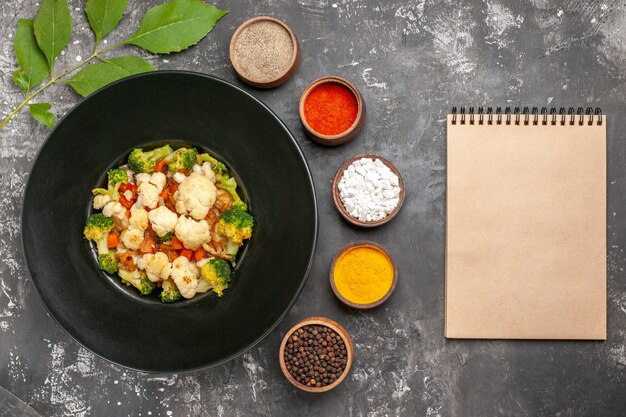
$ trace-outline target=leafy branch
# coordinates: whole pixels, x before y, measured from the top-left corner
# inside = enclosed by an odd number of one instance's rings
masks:
[[[25,92],[24,100],[12,110],[0,124],[0,130],[27,104],[33,118],[51,128],[57,122],[50,103],[30,103],[33,99],[53,84],[63,81],[83,97],[110,83],[131,75],[157,70],[143,58],[133,55],[105,59],[104,54],[123,45],[134,45],[156,55],[182,51],[196,44],[212,30],[218,20],[229,12],[217,8],[201,0],[172,0],[149,9],[144,15],[138,28],[130,37],[121,42],[105,48],[99,49],[102,40],[117,27],[125,12],[129,0],[86,0],[85,13],[95,36],[94,50],[91,55],[75,66],[57,75],[53,75],[53,67],[56,59],[69,42],[72,29],[72,24],[67,0],[42,0],[38,13],[34,21],[27,19],[19,19],[13,45],[19,66],[13,74],[13,82]],[[95,58],[101,62],[87,66]]]

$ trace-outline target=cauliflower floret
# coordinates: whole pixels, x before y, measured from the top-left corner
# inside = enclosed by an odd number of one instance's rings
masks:
[[[210,285],[206,280],[202,279],[198,279],[198,284],[196,288],[196,293],[204,293],[211,289],[211,287]]]
[[[105,205],[111,201],[111,199],[109,195],[103,194],[99,194],[94,197],[93,201],[93,205],[94,209],[99,210],[103,209]]]
[[[200,268],[210,260],[210,258],[204,258],[196,262],[196,265],[199,269]]]
[[[130,190],[126,190],[123,194],[123,195],[126,200],[133,200],[133,194]]]
[[[122,243],[124,242],[120,242],[116,248],[115,249],[116,254],[120,254],[128,251],[129,249]]]
[[[164,280],[168,278],[172,270],[172,265],[169,261],[168,256],[162,252],[158,252],[155,254],[146,254],[141,257],[138,262],[138,267],[146,272],[147,276],[152,282],[156,282],[160,280]]]
[[[192,262],[192,265],[194,265],[194,272],[196,272],[196,276],[198,279],[198,285],[196,289],[196,293],[204,293],[211,289],[212,288],[208,282],[209,281],[203,280],[205,279],[200,279],[201,271],[200,272],[200,267],[208,262],[208,258],[204,258],[199,261],[195,263],[195,266]]]
[[[180,216],[175,228],[175,235],[183,244],[187,249],[196,250],[203,244],[211,240],[210,227],[205,220],[197,221],[194,220],[185,216]]]
[[[141,199],[143,206],[148,208],[153,209],[158,205],[160,192],[156,186],[150,183],[141,183],[139,186],[137,191]]]
[[[201,275],[201,273],[200,268],[197,266],[195,262],[190,262],[189,264],[191,269],[195,276],[195,277],[199,279]]]
[[[148,227],[148,213],[145,209],[141,208],[135,209],[131,208],[130,226],[143,231]]]
[[[175,182],[176,182],[179,184],[186,180],[187,176],[183,173],[181,172],[175,172],[173,176]]]
[[[208,213],[211,206],[215,203],[216,199],[217,188],[214,183],[210,178],[194,172],[183,182],[180,185],[178,189],[173,196],[176,201],[176,210],[181,214],[187,214],[197,220],[204,219]]]
[[[120,203],[111,201],[106,204],[103,208],[102,212],[105,216],[120,219],[124,219],[126,215],[126,208]]]
[[[159,192],[160,193],[163,189],[167,181],[167,179],[166,175],[161,172],[156,172],[152,174],[152,175],[149,182],[154,185],[155,185]]]
[[[196,294],[198,285],[198,279],[192,267],[194,265],[189,262],[187,258],[181,255],[172,262],[171,276],[181,294],[185,298],[191,298]]]
[[[146,183],[150,182],[151,176],[150,174],[144,173],[140,173],[135,176],[136,185],[138,186],[142,183]]]
[[[136,209],[143,209],[143,201],[141,197],[142,196],[138,196],[135,202],[131,208],[131,210]]]
[[[202,166],[202,173],[207,177],[211,179],[211,181],[215,182],[216,176],[214,171],[212,170],[211,165],[209,162],[204,162]]]
[[[128,249],[135,250],[139,249],[144,239],[144,233],[142,230],[132,227],[127,228],[129,229],[124,230],[121,234],[121,239],[123,243]]]
[[[158,236],[162,237],[171,232],[175,229],[178,219],[177,214],[173,212],[166,207],[165,206],[161,206],[149,212],[148,217],[152,225],[153,230]]]

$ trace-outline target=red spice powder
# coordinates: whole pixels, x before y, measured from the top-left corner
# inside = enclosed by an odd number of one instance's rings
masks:
[[[357,100],[353,92],[347,87],[341,84],[332,82],[328,82],[319,85],[310,92],[305,100],[304,107],[304,115],[307,122],[312,129],[319,133],[327,135],[337,135],[349,129],[356,119],[358,111],[358,105]]]

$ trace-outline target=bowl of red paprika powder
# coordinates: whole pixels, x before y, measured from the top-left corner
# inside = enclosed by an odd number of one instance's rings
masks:
[[[311,139],[318,143],[329,146],[341,145],[356,137],[361,130],[365,120],[366,111],[364,101],[360,93],[353,84],[343,78],[335,76],[325,76],[314,81],[306,87],[300,98],[299,109],[300,118],[305,131]]]

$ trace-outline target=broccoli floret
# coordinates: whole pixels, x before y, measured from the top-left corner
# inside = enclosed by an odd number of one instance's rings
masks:
[[[100,269],[110,274],[114,274],[118,269],[118,260],[115,255],[115,252],[109,249],[106,254],[99,254],[98,257],[99,265]]]
[[[95,242],[97,247],[99,265],[100,269],[112,274],[116,272],[117,270],[118,261],[113,250],[109,250],[107,243],[108,234],[114,226],[114,222],[112,218],[105,216],[100,213],[89,215],[84,231],[84,235],[87,239]]]
[[[220,298],[223,294],[223,291],[228,288],[231,277],[231,271],[227,262],[221,259],[213,258],[201,267],[201,278],[205,280],[210,286],[214,293],[216,293]]]
[[[183,170],[191,170],[196,160],[197,150],[194,148],[179,148],[165,158],[165,161],[168,166],[169,171],[176,172]]]
[[[128,177],[126,171],[119,169],[112,169],[107,173],[108,179],[108,189],[100,188],[96,188],[92,190],[92,195],[103,194],[107,195],[114,201],[119,201],[119,194],[118,190],[121,185],[128,182]]]
[[[219,183],[218,187],[226,191],[232,196],[233,200],[232,206],[234,210],[235,209],[246,211],[248,206],[242,201],[237,192],[236,189],[238,185],[235,178],[230,178],[226,175],[227,176],[222,176]]]
[[[132,271],[132,272],[121,269],[119,269],[118,274],[122,280],[123,283],[129,286],[132,286],[139,290],[142,295],[148,295],[155,289],[156,285],[148,279],[146,274],[139,270]]]
[[[128,183],[128,176],[126,171],[121,169],[113,169],[108,172],[107,177],[108,175],[108,185],[109,187],[122,185],[120,184],[124,183]]]
[[[170,232],[161,237],[157,234],[155,232],[155,236],[154,236],[156,243],[164,243],[168,242],[172,239],[173,235],[173,232]]]
[[[114,226],[114,222],[112,218],[106,216],[100,213],[96,213],[89,216],[86,225],[84,229],[84,235],[88,240],[99,241],[103,238],[106,245],[106,238]]]
[[[250,214],[243,210],[234,208],[223,212],[217,225],[217,231],[224,236],[230,239],[234,243],[238,245],[242,244],[244,239],[249,239],[251,235],[254,224],[253,218]]]
[[[154,173],[157,161],[164,158],[173,152],[172,148],[168,145],[149,151],[144,151],[140,148],[133,149],[128,158],[128,164],[131,170],[137,172]]]
[[[230,258],[232,260],[235,258],[238,252],[241,245],[234,243],[231,239],[227,239],[226,248],[225,247],[225,252]]]
[[[199,162],[209,162],[213,171],[217,174],[224,176],[224,175],[228,175],[228,171],[226,167],[223,163],[212,157],[207,153],[198,155]]]
[[[160,294],[160,298],[163,303],[171,303],[176,301],[181,298],[181,294],[174,282],[170,279],[165,279],[162,284],[162,291]]]

